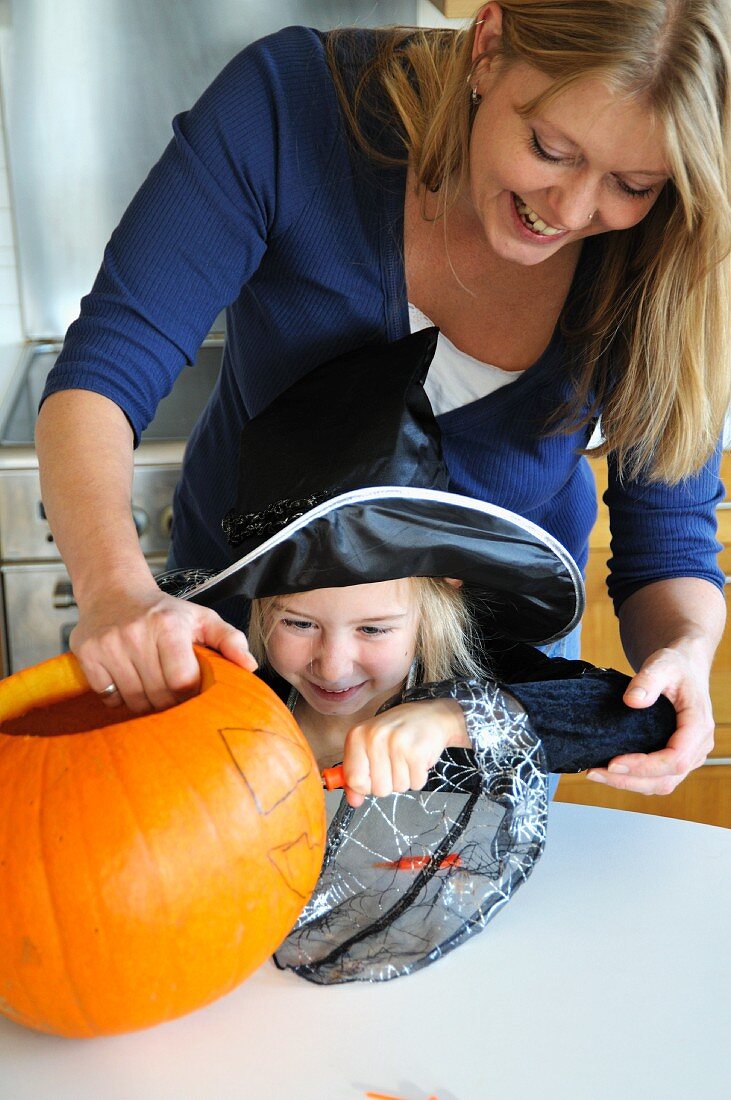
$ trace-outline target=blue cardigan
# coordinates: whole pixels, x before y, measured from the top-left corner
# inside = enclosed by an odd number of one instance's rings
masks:
[[[219,381],[190,439],[174,506],[173,555],[178,566],[224,567],[230,559],[219,521],[234,501],[241,424],[316,364],[368,342],[398,339],[410,331],[402,250],[405,172],[367,164],[349,145],[318,31],[293,26],[251,45],[231,61],[193,108],[173,120],[174,137],[133,200],[105,250],[102,267],[48,379],[44,395],[74,386],[107,395],[126,413],[137,440],[184,365],[191,362],[221,308],[227,306],[227,342]],[[558,329],[540,359],[512,384],[439,418],[453,489],[520,512],[558,537],[583,568],[596,509],[591,468],[575,451],[586,444],[591,428],[565,435],[541,434],[547,416],[570,395],[568,356]],[[614,538],[608,587],[617,606],[638,587],[666,577],[693,576],[724,584],[716,562],[715,505],[721,497],[717,454],[698,475],[673,488],[636,482],[619,483],[611,459],[608,500]],[[373,32],[362,31],[363,53],[372,47]],[[393,143],[394,133],[374,134],[382,144]]]

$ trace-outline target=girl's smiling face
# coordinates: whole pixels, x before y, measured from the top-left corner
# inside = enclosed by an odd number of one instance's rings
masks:
[[[502,258],[524,265],[538,264],[567,244],[606,231],[627,229],[641,221],[652,207],[668,177],[661,131],[654,123],[652,112],[641,99],[618,96],[597,80],[585,79],[570,87],[532,116],[524,117],[520,109],[551,86],[552,80],[528,64],[518,63],[505,68],[499,59],[479,62],[471,83],[482,97],[475,114],[470,143],[470,185],[467,201],[493,251]],[[486,19],[476,38],[475,57],[497,43],[490,9],[498,9],[493,3],[485,11]]]
[[[268,661],[275,670],[296,689],[309,706],[321,715],[350,716],[353,725],[362,718],[371,717],[379,706],[399,690],[407,676],[415,655],[419,618],[409,580],[391,580],[343,588],[323,589],[281,597],[277,602],[273,629],[266,646]]]

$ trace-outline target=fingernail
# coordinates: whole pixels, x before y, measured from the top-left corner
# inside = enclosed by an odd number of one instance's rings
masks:
[[[596,772],[590,771],[587,774],[587,778],[595,782],[602,783],[606,783],[606,778],[602,775]]]
[[[609,764],[608,769],[611,773],[619,775],[628,774],[630,769],[626,765],[620,764]]]
[[[637,699],[643,699],[648,695],[647,690],[640,686],[635,686],[628,689],[626,694],[633,697]]]

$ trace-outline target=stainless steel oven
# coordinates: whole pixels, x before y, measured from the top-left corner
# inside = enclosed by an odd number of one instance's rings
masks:
[[[37,459],[33,445],[36,411],[46,377],[60,349],[60,344],[37,344],[29,347],[0,432],[0,642],[3,676],[67,650],[70,633],[78,618],[71,584],[55,544],[41,500]],[[213,387],[222,361],[222,339],[204,343],[194,365],[183,370],[169,395],[161,402],[156,417],[144,433],[135,454],[132,507],[141,547],[153,570],[163,569],[169,546],[172,517],[172,494],[179,475],[185,442]]]

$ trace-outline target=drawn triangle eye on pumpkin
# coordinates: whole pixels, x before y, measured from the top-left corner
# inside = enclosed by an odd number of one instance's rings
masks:
[[[219,730],[219,734],[250,793],[259,813],[265,816],[271,813],[290,797],[299,784],[308,778],[313,770],[311,755],[306,748],[276,731],[265,729],[227,727]]]
[[[302,833],[295,841],[275,847],[269,851],[268,855],[271,862],[289,887],[303,902],[307,900],[311,891],[308,879],[308,873],[312,860],[312,851],[316,844],[308,833]]]

